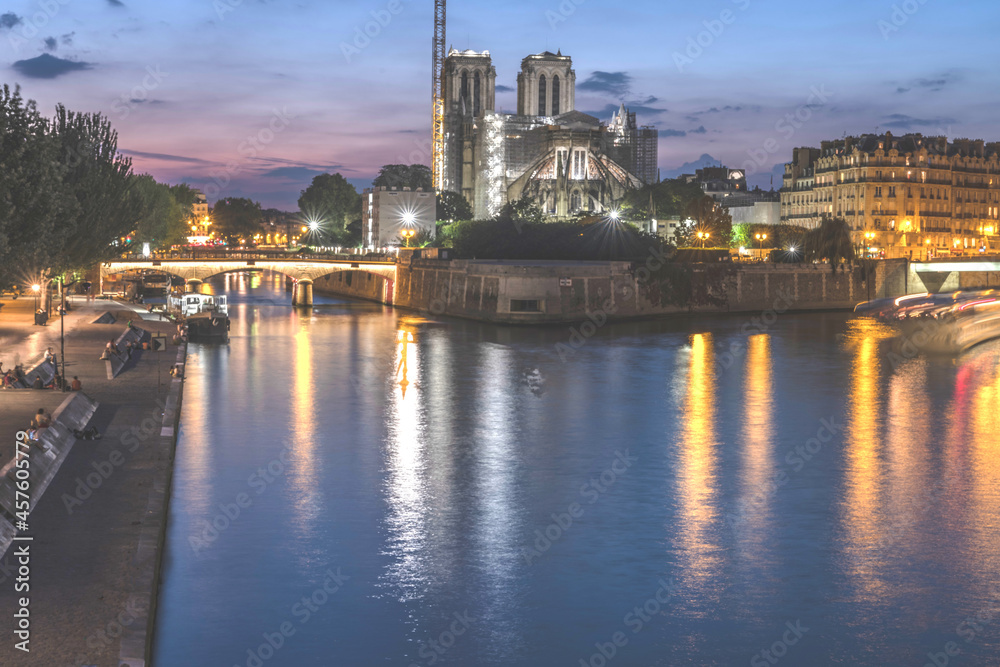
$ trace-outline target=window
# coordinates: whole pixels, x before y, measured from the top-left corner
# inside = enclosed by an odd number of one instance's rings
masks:
[[[882,197],[882,187],[876,187],[875,190],[875,197]]]
[[[571,194],[570,203],[570,212],[573,213],[577,212],[581,209],[582,203],[582,199],[581,195],[579,191],[575,191]]]
[[[896,196],[896,187],[894,186],[890,186],[888,190],[888,197],[891,198],[895,198]]]
[[[481,77],[479,72],[476,72],[474,78],[474,95],[473,112],[474,116],[478,117],[481,111],[482,104],[481,103],[482,98],[481,91]]]
[[[557,149],[556,154],[557,162],[556,175],[558,175],[560,167],[563,175],[567,174],[569,166],[568,161],[569,153],[569,149]]]
[[[554,75],[552,82],[552,115],[557,117],[560,113],[560,93],[561,85],[559,75]]]
[[[586,149],[574,149],[573,154],[572,178],[576,180],[583,180],[587,178],[588,169],[587,162],[587,153]]]
[[[542,74],[539,79],[538,92],[538,115],[545,116],[547,107],[546,105],[547,85],[546,77]]]
[[[542,312],[540,306],[540,300],[518,300],[512,299],[510,303],[510,312],[514,313],[518,312],[533,313],[538,313]]]
[[[468,72],[463,70],[461,77],[460,94],[461,99],[467,104],[469,99]]]

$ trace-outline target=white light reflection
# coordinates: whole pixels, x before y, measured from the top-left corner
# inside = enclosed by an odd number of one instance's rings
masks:
[[[389,555],[396,559],[389,569],[388,576],[401,601],[418,599],[423,596],[427,581],[425,566],[427,543],[426,525],[428,513],[424,428],[419,402],[420,364],[419,349],[412,330],[400,330],[397,334],[397,353],[394,365],[395,374],[388,403],[387,492],[389,537],[387,541]]]

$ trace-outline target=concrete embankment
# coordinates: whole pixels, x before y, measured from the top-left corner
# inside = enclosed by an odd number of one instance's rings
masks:
[[[667,264],[662,257],[650,257],[647,262],[591,262],[438,260],[401,258],[395,283],[387,287],[385,279],[357,272],[334,274],[316,283],[318,292],[372,300],[435,314],[508,324],[542,324],[579,321],[595,313],[614,321],[695,313],[723,313],[852,309],[858,303],[869,299],[907,293],[907,268],[904,260],[881,262],[868,274],[861,266],[833,273],[828,265],[780,264]]]
[[[102,435],[100,440],[76,440],[68,427],[52,428],[49,457],[61,454],[63,460],[29,516],[30,556],[30,654],[17,649],[12,633],[15,614],[25,593],[15,591],[17,558],[12,547],[0,560],[0,611],[2,634],[9,638],[0,643],[0,665],[144,667],[148,659],[167,516],[167,508],[183,382],[169,376],[170,367],[184,360],[184,347],[170,346],[165,352],[135,351],[112,380],[100,355],[108,340],[120,338],[130,317],[145,330],[171,334],[175,326],[168,322],[139,322],[140,315],[124,305],[78,301],[66,328],[66,375],[79,377],[84,387],[80,394],[25,390],[1,393],[0,436],[6,446],[0,450],[6,458],[12,455],[16,433],[26,426],[25,416],[58,400],[71,402],[58,414],[79,427],[95,426]],[[29,358],[38,347],[36,336],[58,334],[58,319],[43,330],[20,320],[17,307],[5,300],[0,308],[0,327],[16,344],[4,348],[5,368],[13,357]],[[116,314],[117,324],[93,324],[106,310]],[[84,425],[86,406],[96,404],[96,411]],[[12,335],[19,326],[25,327],[22,337]],[[6,408],[23,404],[17,412]]]

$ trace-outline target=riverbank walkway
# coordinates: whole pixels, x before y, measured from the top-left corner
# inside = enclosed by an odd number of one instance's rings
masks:
[[[101,440],[78,440],[30,516],[30,592],[15,592],[18,575],[14,546],[0,559],[0,665],[143,667],[150,636],[166,512],[182,380],[170,377],[169,369],[183,359],[183,349],[170,344],[164,352],[136,351],[119,375],[110,381],[101,354],[108,340],[119,338],[129,321],[151,333],[165,333],[170,340],[177,327],[169,321],[146,320],[129,304],[73,297],[65,323],[66,376],[79,376],[85,395],[100,405],[90,422],[102,435]],[[45,327],[33,325],[34,299],[0,299],[0,361],[5,369],[19,363],[28,371],[40,362],[48,346],[59,355],[59,317],[53,317]],[[17,434],[40,407],[52,414],[69,395],[56,390],[0,390],[0,467],[12,458]],[[14,615],[21,597],[30,596],[30,654],[15,648]],[[92,323],[109,311],[117,320],[112,324]]]

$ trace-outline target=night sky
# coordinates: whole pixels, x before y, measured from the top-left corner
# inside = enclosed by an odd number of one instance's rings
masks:
[[[360,188],[368,185],[381,164],[429,162],[432,1],[392,0],[341,1],[217,0],[15,0],[0,7],[0,65],[3,83],[16,84],[49,116],[60,101],[73,110],[104,112],[119,130],[121,149],[133,158],[135,169],[167,182],[185,181],[213,196],[250,196],[267,206],[295,210],[298,194],[317,173],[339,171]],[[548,49],[572,56],[577,76],[577,108],[607,121],[622,100],[639,114],[639,122],[660,128],[660,165],[665,178],[707,155],[732,167],[754,167],[750,182],[768,187],[773,169],[791,158],[791,148],[845,135],[884,130],[1000,140],[997,128],[1000,8],[988,2],[845,0],[835,3],[746,0],[687,2],[586,0],[479,2],[455,0],[449,3],[448,44],[459,49],[491,50],[497,73],[497,108],[514,111],[516,76],[522,57]],[[355,39],[367,26],[374,38]]]

